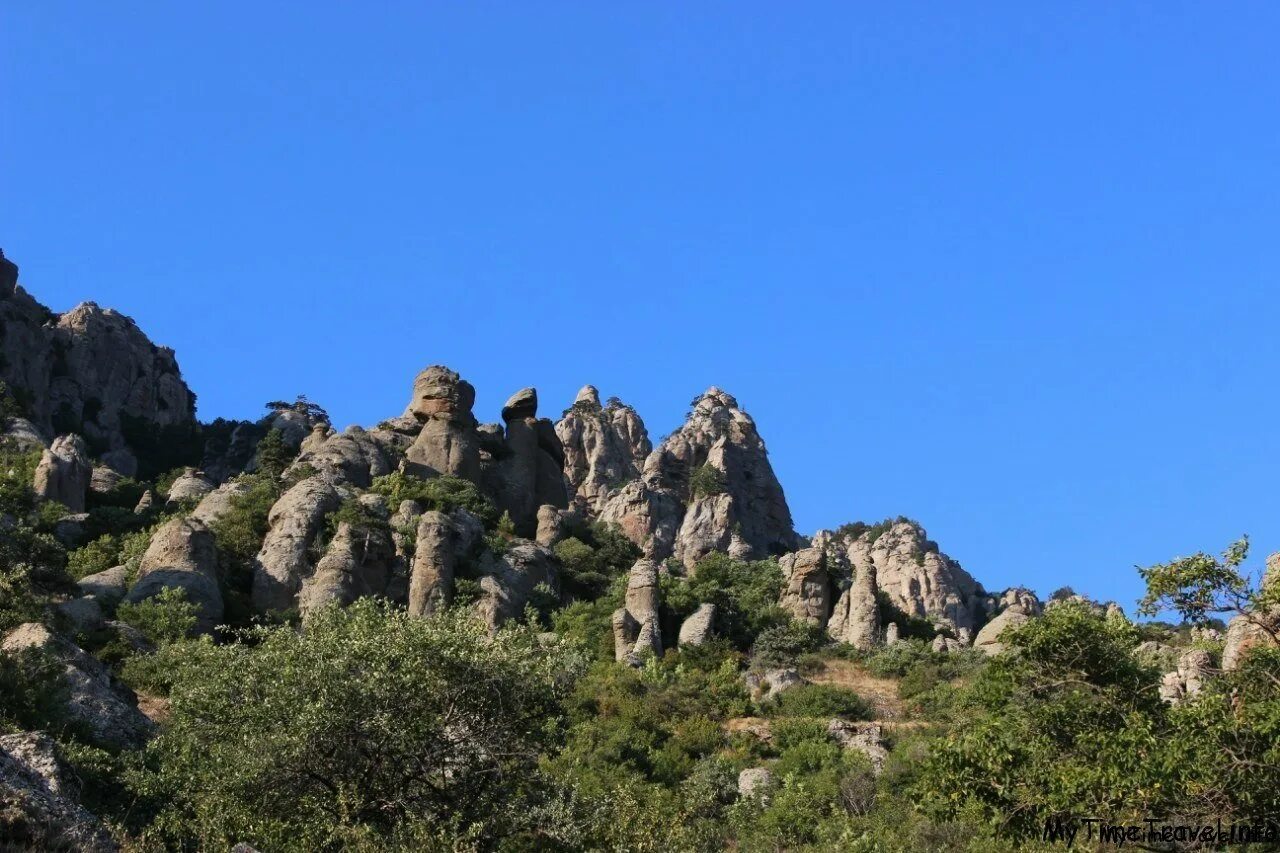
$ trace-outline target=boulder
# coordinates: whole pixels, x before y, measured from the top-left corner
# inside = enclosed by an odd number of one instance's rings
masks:
[[[115,606],[126,596],[129,571],[127,566],[122,565],[83,577],[77,583],[81,594],[96,599],[102,608],[107,611],[114,611]]]
[[[659,620],[660,597],[658,584],[662,568],[656,561],[643,558],[635,563],[630,571],[623,608],[613,614],[613,622],[615,641],[615,656],[617,660],[638,665],[647,653],[660,657],[664,651]]]
[[[138,748],[154,731],[154,724],[136,708],[134,694],[114,679],[103,665],[74,644],[56,635],[40,623],[26,623],[12,630],[0,644],[0,652],[17,655],[29,649],[48,655],[63,667],[62,679],[67,692],[66,712],[71,719],[84,724],[96,742],[114,748]]]
[[[881,634],[876,569],[873,563],[865,563],[858,568],[850,586],[838,599],[827,627],[827,633],[834,641],[846,643],[860,650],[870,650],[879,643]],[[886,644],[897,639],[897,625],[890,624],[886,630]],[[892,632],[892,641],[888,638]]]
[[[409,614],[420,616],[437,612],[452,602],[454,590],[454,578],[457,567],[466,558],[483,536],[483,527],[480,521],[465,510],[457,509],[451,516],[439,511],[430,511],[422,514],[418,520],[409,591]]]
[[[852,722],[840,719],[832,719],[827,725],[827,733],[844,749],[860,752],[870,760],[874,774],[878,776],[882,771],[889,754],[884,737],[882,724],[875,722]]]
[[[355,526],[348,522],[340,522],[321,559],[317,562],[314,573],[304,580],[298,598],[298,605],[304,621],[331,603],[346,606],[360,597],[385,594],[392,577],[395,549],[388,529],[378,525]]]
[[[711,639],[716,613],[716,606],[712,603],[703,603],[688,617],[683,622],[679,630],[678,643],[680,647],[701,645]]]
[[[831,580],[827,570],[825,549],[819,547],[813,547],[785,555],[778,559],[783,578],[783,587],[779,600],[779,606],[791,614],[794,619],[822,628],[826,627],[831,611]]]
[[[92,469],[89,485],[89,491],[99,495],[106,495],[115,490],[125,479],[123,475],[111,468],[104,465],[96,465]]]
[[[331,482],[337,484],[348,484],[361,488],[368,488],[375,477],[384,476],[396,469],[391,460],[393,454],[376,433],[367,431],[358,426],[350,426],[341,433],[330,437],[316,448],[302,453],[291,466],[290,470],[297,470],[306,465],[316,469]]]
[[[234,501],[248,494],[252,490],[248,484],[238,480],[230,480],[203,497],[189,515],[191,519],[197,520],[211,527],[227,512],[232,508]]]
[[[252,597],[253,606],[260,611],[294,608],[303,579],[311,575],[312,569],[308,555],[309,548],[320,532],[326,515],[338,509],[342,499],[335,487],[325,476],[318,475],[300,481],[282,495],[271,508],[268,517],[269,528],[255,561]]]
[[[758,798],[763,806],[767,806],[769,801],[769,793],[773,783],[773,776],[771,771],[763,766],[741,770],[738,779],[738,793],[741,798]]]
[[[215,485],[206,478],[203,473],[189,466],[172,484],[168,491],[166,508],[173,509],[185,504],[197,503],[207,495],[214,491]]]
[[[6,420],[0,420],[0,435],[22,450],[42,450],[48,446],[48,442],[36,425],[26,418],[16,417],[11,417]]]
[[[0,844],[7,850],[73,850],[88,853],[114,853],[119,847],[99,820],[80,805],[77,799],[75,774],[64,768],[58,758],[56,743],[44,733],[22,732],[0,736]]]
[[[536,586],[545,585],[550,595],[559,597],[558,568],[553,553],[529,540],[513,539],[503,554],[499,555],[487,550],[480,559],[480,578],[481,597],[476,606],[477,614],[494,630],[508,620],[522,618],[525,607],[531,600]]]
[[[647,556],[656,559],[665,559],[672,555],[675,547],[676,535],[683,517],[683,506],[673,493],[655,485],[642,481],[629,481],[608,497],[599,511],[598,521],[615,526]]]
[[[211,633],[223,618],[223,601],[217,579],[218,557],[213,533],[197,519],[176,517],[166,522],[157,529],[139,564],[137,578],[127,596],[129,602],[136,603],[152,597],[169,588],[181,589],[189,602],[197,605],[196,633]]]
[[[791,667],[785,667],[767,670],[763,672],[749,672],[744,675],[744,681],[753,699],[758,702],[766,701],[774,698],[787,690],[800,685],[804,683],[797,670]]]
[[[414,418],[423,426],[406,454],[406,465],[411,472],[423,476],[445,474],[480,483],[480,443],[472,410],[475,395],[474,388],[456,373],[442,366],[431,366],[419,373],[415,380],[412,398],[405,414]]]
[[[85,511],[85,501],[92,473],[88,449],[83,439],[77,435],[64,435],[55,439],[49,448],[45,449],[34,473],[33,487],[37,496],[66,505],[74,514]]]
[[[975,640],[974,646],[990,655],[998,654],[1004,649],[1004,645],[1000,640],[1003,633],[1007,630],[1029,621],[1031,617],[1023,613],[1017,608],[1011,608],[998,615],[984,626],[978,633]]]
[[[74,631],[78,633],[88,633],[102,626],[104,619],[104,611],[96,599],[90,596],[83,596],[60,603],[55,608],[60,616],[64,618]]]

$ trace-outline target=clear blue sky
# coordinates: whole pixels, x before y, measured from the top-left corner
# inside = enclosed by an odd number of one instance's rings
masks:
[[[88,298],[130,313],[156,341],[175,347],[203,417],[256,417],[264,400],[306,392],[343,423],[369,424],[402,411],[417,369],[449,363],[478,387],[477,416],[492,421],[509,392],[535,384],[547,415],[557,416],[586,381],[637,406],[656,439],[678,425],[690,399],[713,383],[732,391],[758,421],[801,531],[901,513],[915,517],[990,588],[1023,582],[1045,593],[1062,584],[1130,606],[1139,589],[1133,567],[1253,534],[1256,563],[1280,542],[1280,7],[1273,3],[922,4],[310,3],[8,3],[0,13],[0,244],[22,267],[24,284],[58,311]]]

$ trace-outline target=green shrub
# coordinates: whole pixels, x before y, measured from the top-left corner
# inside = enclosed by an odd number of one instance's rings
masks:
[[[190,636],[197,622],[198,607],[187,599],[185,591],[181,588],[169,587],[152,597],[135,603],[123,602],[117,607],[117,618],[137,629],[149,640],[158,645],[173,643]]]
[[[758,634],[751,648],[752,663],[763,668],[772,668],[795,664],[802,655],[816,650],[826,643],[826,637],[821,628],[798,620],[793,620],[766,628]]]
[[[719,553],[713,553],[700,562],[691,577],[683,578],[671,573],[661,575],[659,580],[664,606],[677,624],[693,612],[700,604],[710,602],[716,605],[715,633],[728,639],[739,651],[750,648],[757,635],[766,628],[787,624],[791,617],[776,605],[782,586],[782,573],[776,561],[741,562]]]
[[[709,463],[703,465],[692,472],[689,479],[690,495],[695,498],[722,494],[726,487],[724,472]]]
[[[784,691],[773,700],[770,707],[772,715],[787,717],[841,718],[853,720],[867,720],[872,718],[871,708],[857,693],[847,688],[824,684],[803,684]]]
[[[437,510],[448,513],[458,508],[465,509],[480,519],[487,529],[492,529],[499,521],[497,510],[491,501],[481,493],[475,484],[467,480],[451,476],[441,476],[425,479],[401,472],[375,478],[370,490],[386,497],[389,505],[394,512],[405,499],[423,503],[425,510]]]

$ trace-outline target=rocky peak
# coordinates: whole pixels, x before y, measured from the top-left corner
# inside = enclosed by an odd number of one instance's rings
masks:
[[[635,410],[615,399],[606,407],[601,408],[598,390],[588,384],[580,390],[573,404],[554,427],[564,451],[564,473],[573,492],[590,510],[598,512],[613,492],[626,483],[638,478],[645,459],[653,451],[645,425]]]

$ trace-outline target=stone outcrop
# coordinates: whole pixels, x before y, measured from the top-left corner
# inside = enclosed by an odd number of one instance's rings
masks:
[[[301,453],[291,467],[293,471],[307,464],[324,475],[333,483],[348,484],[361,488],[369,488],[374,478],[391,473],[395,468],[392,462],[393,453],[389,451],[386,440],[375,431],[367,431],[358,426],[350,426],[341,433],[330,436],[310,450]]]
[[[423,616],[438,612],[453,601],[455,570],[465,560],[483,535],[483,527],[480,521],[465,510],[459,509],[449,515],[439,511],[430,511],[422,514],[418,520],[409,589],[408,608],[411,615]]]
[[[544,505],[565,509],[568,505],[568,495],[563,469],[565,454],[554,427],[549,420],[536,418],[538,401],[535,388],[525,388],[513,395],[502,409],[502,416],[505,426],[504,444],[492,465],[488,467],[485,479],[500,508],[509,515],[521,536],[535,536],[538,509]]]
[[[0,417],[0,436],[12,443],[20,449],[25,450],[43,449],[48,446],[48,441],[34,423],[23,417],[11,417],[6,420]]]
[[[623,607],[613,614],[613,625],[615,645],[615,659],[638,665],[646,654],[662,656],[663,646],[659,616],[660,601],[658,585],[662,567],[652,559],[642,558],[635,563],[630,571]]]
[[[475,394],[474,388],[456,373],[442,366],[431,366],[419,373],[414,382],[413,396],[405,413],[421,424],[421,429],[406,455],[406,462],[410,470],[420,476],[449,475],[480,482],[480,443],[472,410]]]
[[[67,692],[65,710],[69,718],[83,724],[98,743],[117,748],[137,748],[148,738],[154,729],[153,723],[136,708],[132,693],[114,679],[102,664],[78,647],[38,623],[26,623],[12,630],[0,644],[0,653],[19,654],[29,650],[49,656],[63,666],[62,680]]]
[[[215,485],[205,477],[203,473],[192,467],[188,467],[170,486],[167,496],[167,508],[173,509],[185,504],[198,502],[215,489]]]
[[[77,801],[75,775],[64,768],[57,756],[56,743],[43,733],[24,732],[0,736],[0,847],[16,850],[73,850],[88,853],[112,853],[119,849],[102,824]]]
[[[928,540],[924,530],[915,522],[901,519],[866,529],[857,534],[842,537],[847,558],[856,572],[873,566],[878,590],[908,616],[925,619],[954,630],[974,630],[986,608],[986,597],[980,585],[956,562],[940,552],[935,543]]]
[[[123,600],[127,592],[128,568],[122,565],[86,576],[77,581],[77,585],[82,595],[94,598],[106,612],[113,611],[116,605]]]
[[[75,513],[83,512],[93,470],[87,446],[79,435],[66,435],[59,437],[45,450],[35,470],[33,488],[38,496],[61,503]]]
[[[252,592],[252,604],[260,611],[294,608],[303,580],[313,572],[307,552],[321,529],[325,516],[338,508],[342,499],[337,489],[325,476],[317,475],[301,481],[284,493],[271,508],[268,517],[269,528],[256,559]]]
[[[88,301],[59,316],[32,299],[17,283],[17,266],[0,256],[0,380],[20,392],[27,405],[26,417],[42,435],[77,432],[123,474],[132,477],[131,453],[106,455],[113,450],[127,450],[130,426],[177,427],[194,426],[194,398],[182,379],[172,350],[154,345],[129,317]]]
[[[767,768],[761,767],[743,769],[738,776],[738,793],[741,798],[756,798],[760,800],[762,806],[767,806],[770,800],[769,795],[773,782],[773,773]]]
[[[551,596],[559,598],[558,566],[551,552],[531,541],[515,538],[504,553],[499,555],[486,550],[479,561],[481,597],[476,604],[476,612],[493,630],[508,620],[522,618],[525,607],[532,599],[535,589],[543,584]]]
[[[248,495],[251,489],[247,483],[237,480],[230,480],[205,495],[191,512],[189,518],[197,520],[211,527],[231,509],[235,500]]]
[[[1028,616],[1037,616],[1042,613],[1043,608],[1038,598],[1033,591],[1022,587],[1010,587],[998,596],[992,596],[988,603],[988,611],[993,614],[1015,607]]]
[[[555,426],[564,454],[564,473],[573,494],[593,512],[600,512],[611,494],[624,484],[639,478],[642,467],[652,448],[644,423],[634,409],[614,399],[602,408],[596,387],[587,385],[580,390],[573,404]]]
[[[656,559],[665,559],[673,553],[677,534],[684,514],[684,506],[674,494],[658,486],[642,481],[630,481],[607,499],[597,515],[599,521],[616,527],[647,556]]]
[[[882,725],[877,722],[852,722],[840,719],[832,719],[827,726],[827,734],[840,745],[842,749],[860,752],[870,761],[874,775],[880,775],[889,756]]]
[[[716,615],[716,606],[712,603],[703,603],[688,617],[682,622],[678,635],[678,645],[681,647],[701,645],[709,640],[712,636]]]
[[[779,606],[791,614],[794,619],[822,628],[826,626],[831,612],[831,579],[827,571],[827,559],[825,549],[818,547],[812,547],[782,556],[779,560],[783,578],[783,587],[779,600]]]
[[[1190,699],[1200,692],[1213,671],[1213,657],[1207,650],[1193,648],[1185,650],[1178,658],[1177,668],[1163,676],[1159,690],[1161,698],[1165,701],[1174,704]]]
[[[991,655],[999,654],[1006,647],[1001,638],[1005,631],[1027,622],[1032,618],[1023,612],[1017,607],[1011,607],[998,615],[981,628],[976,636],[974,646]]]
[[[340,523],[312,575],[303,581],[297,601],[304,620],[331,603],[346,606],[361,597],[373,595],[385,596],[393,580],[395,549],[389,530],[377,525],[357,526],[345,521]]]
[[[759,702],[767,701],[776,697],[787,690],[805,683],[795,668],[791,667],[782,667],[759,672],[749,672],[744,675],[743,680],[753,700]]]
[[[881,635],[876,569],[873,563],[866,563],[857,569],[849,588],[838,599],[827,627],[828,634],[834,641],[846,643],[860,650],[868,650],[879,644]],[[897,626],[890,624],[890,628],[896,641]],[[886,643],[893,642],[886,637]]]
[[[213,534],[203,522],[195,519],[177,517],[169,520],[158,528],[140,562],[137,579],[127,595],[127,601],[138,602],[150,598],[170,588],[183,590],[188,601],[196,605],[196,633],[210,633],[222,621],[224,606],[217,578],[217,551]]]
[[[1242,659],[1249,650],[1258,647],[1275,647],[1280,636],[1280,605],[1267,612],[1257,612],[1237,615],[1231,619],[1227,627],[1222,657],[1222,669],[1232,670],[1238,667]],[[1260,589],[1270,591],[1280,582],[1280,553],[1270,555],[1260,582]]]

